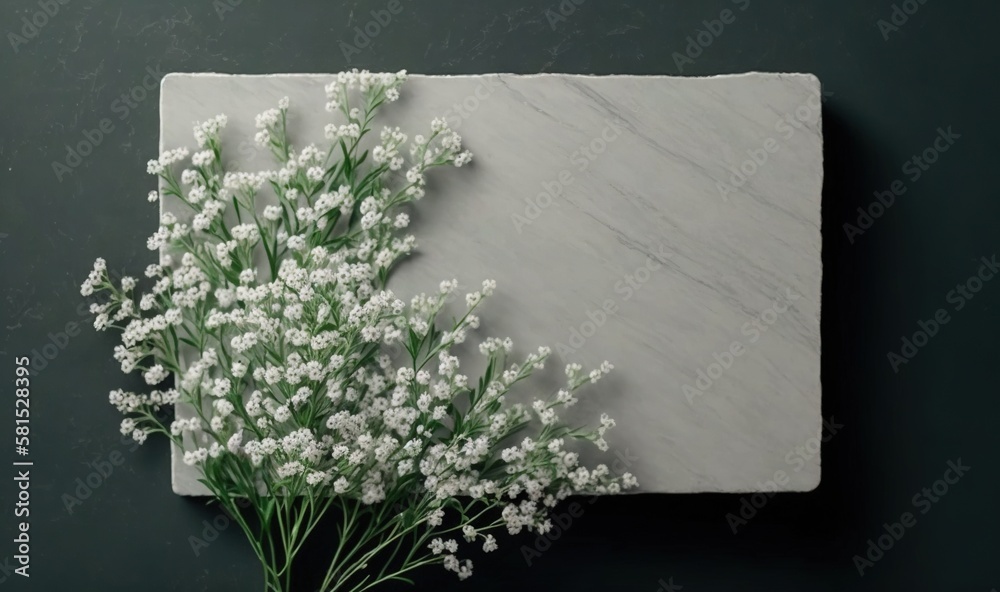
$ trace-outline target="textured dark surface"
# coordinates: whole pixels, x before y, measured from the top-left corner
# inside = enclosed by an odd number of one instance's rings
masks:
[[[143,199],[149,186],[143,163],[157,151],[157,78],[169,71],[330,72],[353,66],[429,73],[530,72],[709,74],[755,70],[813,72],[829,93],[823,113],[825,139],[823,364],[824,416],[844,425],[823,447],[823,483],[811,494],[777,494],[734,534],[726,515],[741,511],[740,495],[647,496],[582,503],[585,511],[527,567],[521,545],[536,546],[530,537],[508,542],[494,555],[477,558],[475,580],[461,584],[437,568],[418,574],[419,590],[667,590],[844,590],[989,590],[1000,585],[997,456],[996,339],[1000,282],[987,281],[971,300],[952,290],[978,273],[981,258],[997,252],[998,195],[993,175],[997,133],[994,29],[1000,10],[994,3],[900,2],[917,11],[894,31],[877,24],[893,17],[892,1],[800,1],[581,2],[563,21],[546,16],[558,3],[407,2],[360,48],[346,48],[388,3],[267,3],[252,1],[55,1],[37,29],[24,26],[46,3],[11,0],[0,5],[0,81],[0,284],[2,311],[3,433],[12,436],[14,357],[40,355],[32,385],[31,579],[10,575],[14,543],[0,543],[0,590],[255,590],[260,578],[251,553],[233,526],[196,557],[189,542],[218,511],[171,494],[164,442],[134,450],[116,436],[117,414],[106,402],[107,390],[127,385],[108,353],[115,339],[86,327],[62,336],[69,322],[83,322],[77,287],[97,255],[108,256],[110,267],[138,274],[153,259],[143,240],[155,227],[155,211]],[[916,523],[860,578],[853,560],[908,511]],[[887,357],[941,308],[949,320],[896,372]],[[907,190],[862,234],[847,234],[844,228],[896,181]],[[906,164],[949,128],[961,136],[927,171]],[[108,460],[121,461],[93,492],[67,512],[66,501],[93,469]],[[691,61],[674,58],[726,8],[734,11],[719,35],[703,33],[706,48]],[[923,494],[958,458],[972,469],[934,503]],[[14,538],[12,470],[3,480],[0,541]],[[89,136],[97,146],[74,167],[53,167]]]

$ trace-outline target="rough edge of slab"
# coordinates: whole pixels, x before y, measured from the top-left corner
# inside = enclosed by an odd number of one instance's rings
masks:
[[[758,76],[778,78],[803,78],[822,95],[822,82],[817,75],[806,72],[776,72],[750,71],[699,76],[684,76],[660,74],[590,74],[550,72],[522,74],[507,72],[493,72],[473,74],[434,74],[408,73],[408,77],[453,79],[493,76],[524,78],[564,77],[590,79],[620,78],[625,79],[647,79],[710,80],[754,77]],[[337,72],[323,73],[279,73],[257,74],[214,72],[169,72],[161,78],[158,105],[160,119],[158,127],[158,147],[161,154],[165,147],[163,143],[164,131],[163,113],[164,109],[164,89],[168,80],[188,78],[259,78],[286,77],[303,79],[335,76]],[[174,494],[191,497],[201,497],[210,495],[207,489],[202,493],[179,489],[177,474],[173,469],[178,459],[177,446],[171,445],[171,487]],[[822,482],[822,450],[817,455],[819,470],[815,483],[800,489],[781,490],[782,493],[804,493],[814,491]],[[822,239],[819,246],[820,259],[818,320],[821,324],[823,306],[822,287],[823,272],[822,259]],[[726,493],[738,494],[755,493],[761,490],[748,488],[723,492],[706,490],[698,491],[669,492],[673,494]],[[825,181],[825,150],[821,148],[819,157],[820,185],[821,189]],[[825,149],[822,110],[817,123],[821,146]],[[630,491],[617,495],[666,494],[666,492]],[[823,396],[822,381],[820,376],[819,395],[821,410]],[[822,332],[820,332],[818,350],[822,359]],[[820,228],[822,228],[822,193],[820,199]],[[177,376],[173,378],[176,387]],[[162,200],[159,204],[162,210]]]

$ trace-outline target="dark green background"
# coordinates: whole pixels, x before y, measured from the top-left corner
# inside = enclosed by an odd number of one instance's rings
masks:
[[[420,590],[629,590],[655,592],[671,581],[687,592],[741,590],[952,590],[987,592],[1000,585],[997,495],[998,345],[1000,281],[990,282],[959,312],[946,301],[948,292],[977,272],[979,258],[997,253],[997,75],[1000,8],[995,2],[929,0],[886,40],[876,24],[893,13],[891,0],[755,0],[681,73],[672,56],[733,1],[585,2],[553,27],[544,13],[558,2],[400,0],[404,10],[348,62],[341,47],[388,2],[269,2],[246,0],[224,13],[210,0],[70,1],[15,52],[8,36],[40,10],[37,0],[4,0],[0,10],[0,260],[2,409],[2,434],[12,433],[14,357],[47,349],[58,354],[33,378],[32,578],[25,580],[0,569],[0,590],[259,590],[259,570],[235,526],[195,558],[187,540],[218,512],[170,492],[166,445],[159,441],[133,452],[117,436],[118,413],[105,402],[108,390],[128,385],[109,356],[115,337],[86,328],[66,341],[59,334],[69,321],[80,321],[78,286],[97,255],[108,256],[110,267],[138,274],[154,257],[143,245],[156,226],[156,212],[144,200],[150,185],[143,163],[157,152],[158,91],[125,113],[117,99],[153,71],[334,72],[351,66],[428,73],[543,72],[705,75],[749,71],[800,71],[818,74],[829,94],[823,111],[826,142],[823,208],[823,413],[845,426],[823,449],[823,482],[814,493],[777,495],[734,536],[725,517],[741,507],[738,495],[649,495],[597,501],[529,568],[518,549],[526,537],[476,559],[475,578],[463,584],[436,567],[418,574]],[[851,560],[904,511],[914,511],[912,497],[944,474],[947,460],[960,459],[972,469],[861,578]],[[909,188],[853,245],[842,228],[897,178]],[[952,319],[896,374],[886,357],[941,307]],[[70,516],[60,498],[91,470],[87,463],[107,460],[117,450],[125,460]],[[939,127],[951,126],[962,138],[914,183],[901,171],[905,162],[931,145]],[[106,117],[115,127],[79,166],[58,181],[51,165]],[[11,540],[13,483],[2,468],[2,540]],[[13,544],[0,542],[0,560],[12,554]]]

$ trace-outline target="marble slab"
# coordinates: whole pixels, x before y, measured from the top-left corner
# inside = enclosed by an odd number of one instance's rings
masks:
[[[412,212],[419,253],[399,266],[390,287],[405,299],[453,277],[471,289],[488,277],[497,280],[498,290],[482,311],[481,336],[510,336],[522,353],[546,343],[556,352],[555,361],[521,396],[557,385],[562,364],[575,360],[591,367],[608,358],[616,365],[611,377],[585,391],[569,420],[584,421],[607,411],[619,424],[609,434],[610,452],[586,451],[585,458],[637,474],[643,492],[691,492],[806,491],[818,486],[821,474],[818,440],[821,429],[820,338],[822,136],[819,80],[810,74],[748,74],[711,77],[533,75],[411,76],[400,100],[384,109],[381,124],[402,126],[409,134],[425,133],[432,116],[444,116],[476,156],[468,168],[433,171],[426,196]],[[191,124],[225,112],[230,120],[224,138],[230,165],[247,171],[271,166],[268,156],[253,146],[253,116],[289,96],[294,116],[288,126],[297,145],[323,141],[322,128],[333,116],[325,112],[323,87],[331,75],[269,75],[170,74],[163,79],[161,97],[161,147],[192,146]],[[174,491],[196,496],[205,492],[175,453],[172,465]],[[475,353],[463,357],[463,368],[474,370]]]

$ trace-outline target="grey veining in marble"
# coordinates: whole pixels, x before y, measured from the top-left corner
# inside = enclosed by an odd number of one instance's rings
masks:
[[[486,278],[498,280],[497,294],[484,305],[479,336],[511,336],[522,353],[546,343],[556,351],[555,360],[533,386],[547,389],[556,386],[562,364],[576,360],[589,367],[610,359],[617,368],[607,380],[584,390],[570,420],[596,419],[605,410],[619,423],[609,434],[610,453],[586,452],[587,459],[637,474],[644,492],[736,492],[772,489],[803,492],[820,481],[820,457],[815,445],[821,428],[820,333],[822,143],[819,80],[808,74],[752,74],[706,78],[548,75],[412,76],[403,88],[403,99],[385,108],[380,124],[398,125],[411,134],[425,133],[432,116],[444,115],[476,156],[471,167],[432,172],[426,197],[412,211],[419,252],[397,268],[390,287],[405,299],[453,277],[470,290]],[[223,140],[230,149],[228,162],[246,171],[272,166],[267,156],[253,147],[253,116],[289,96],[294,117],[288,126],[298,145],[322,141],[322,127],[334,117],[323,110],[326,75],[227,76],[174,74],[164,78],[161,97],[161,146],[192,146],[191,123],[225,112],[230,118]],[[191,472],[174,455],[174,490],[185,495],[204,493]],[[473,369],[478,354],[463,355],[463,368]]]

